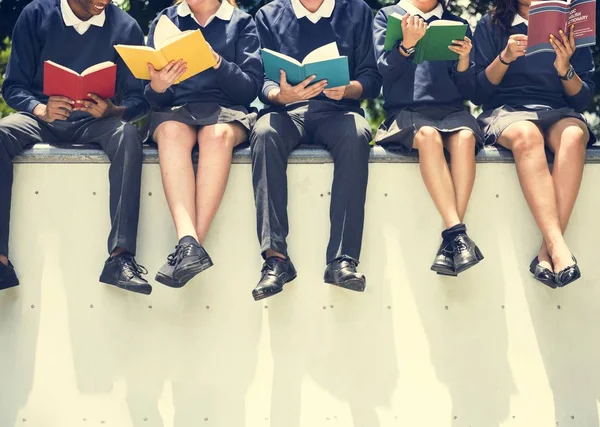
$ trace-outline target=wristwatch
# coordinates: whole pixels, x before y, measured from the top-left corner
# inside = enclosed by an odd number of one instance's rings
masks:
[[[564,76],[559,74],[560,79],[565,81],[569,81],[573,79],[574,78],[576,73],[575,72],[574,68],[571,64],[566,74]]]
[[[407,48],[402,44],[404,43],[400,43],[399,46],[400,50],[410,57],[411,56],[415,53],[415,47]]]

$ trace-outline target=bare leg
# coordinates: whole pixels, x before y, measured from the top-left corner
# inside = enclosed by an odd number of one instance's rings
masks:
[[[547,162],[544,149],[544,138],[539,128],[531,122],[524,121],[512,124],[502,133],[498,140],[499,144],[511,150],[514,155],[518,175],[525,198],[548,247],[555,267],[559,270],[573,264],[570,251],[562,235],[559,219],[554,186]]]
[[[461,222],[457,210],[455,193],[451,175],[444,155],[442,138],[440,134],[436,129],[429,127],[422,127],[415,135],[413,147],[419,151],[419,161],[421,173],[425,184],[447,228],[453,227]]]
[[[203,127],[198,133],[199,155],[196,188],[196,231],[200,243],[202,243],[215,216],[223,197],[227,184],[232,158],[232,149],[247,139],[247,132],[241,125],[233,123],[231,124],[217,124]]]
[[[6,267],[8,264],[8,258],[6,256],[2,255],[0,255],[0,263],[4,264]]]
[[[463,222],[474,184],[476,172],[475,153],[475,148],[476,140],[471,130],[462,130],[448,136],[445,141],[445,145],[450,154],[450,169],[453,182],[456,199],[456,204],[459,220]]]
[[[587,127],[580,119],[568,118],[559,121],[551,127],[547,133],[547,144],[555,155],[555,159],[552,174],[556,196],[560,224],[562,233],[564,234],[577,198],[582,180],[585,163],[586,144],[589,139],[589,132]],[[551,261],[545,242],[543,242],[539,256],[540,261],[544,260],[548,265]]]
[[[195,206],[195,187],[193,166],[191,156],[192,149],[196,143],[196,130],[190,126],[179,122],[169,121],[160,125],[155,132],[154,139],[158,143],[159,157],[163,185],[168,205],[177,231],[178,240],[188,235],[197,239],[195,224],[196,211]]]

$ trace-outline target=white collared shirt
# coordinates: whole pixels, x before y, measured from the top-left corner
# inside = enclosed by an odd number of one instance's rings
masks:
[[[418,15],[427,21],[434,16],[440,19],[442,18],[444,11],[442,4],[438,2],[437,6],[430,12],[426,13],[417,8],[413,3],[408,0],[402,0],[398,3],[398,7],[399,6],[412,16]]]
[[[512,24],[513,27],[524,23],[525,24],[528,26],[528,20],[522,17],[520,14],[516,13],[514,18]]]
[[[306,16],[311,22],[315,24],[322,18],[327,18],[331,17],[333,11],[335,6],[335,0],[324,0],[318,10],[313,13],[307,10],[300,0],[291,0],[292,7],[294,12],[297,19],[300,19]]]
[[[99,27],[103,27],[106,16],[104,9],[101,14],[92,16],[89,20],[83,21],[76,16],[69,5],[67,0],[61,0],[61,12],[64,22],[66,26],[72,26],[81,36],[89,29],[92,24]]]
[[[230,21],[234,12],[234,7],[226,0],[222,0],[221,4],[216,13],[210,16],[203,27],[207,26],[215,19],[213,18],[218,18],[224,21]],[[182,1],[177,8],[177,12],[179,16],[183,17],[192,15],[191,16],[198,25],[202,26],[195,17],[186,1]]]

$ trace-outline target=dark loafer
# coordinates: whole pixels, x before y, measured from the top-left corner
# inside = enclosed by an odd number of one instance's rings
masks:
[[[152,291],[152,286],[141,276],[148,273],[144,267],[137,264],[132,254],[127,253],[123,253],[114,257],[110,257],[105,263],[103,270],[100,277],[100,282],[118,287],[131,292],[149,295]]]
[[[176,254],[176,261],[172,275],[174,284],[178,285],[173,287],[182,287],[193,278],[200,273],[213,266],[213,262],[204,248],[198,243],[196,239],[190,236],[185,236],[180,241],[177,247]]]
[[[326,268],[324,275],[324,282],[350,290],[358,292],[364,292],[366,285],[366,279],[364,275],[357,272],[356,270],[358,263],[356,260],[348,258],[342,258],[332,261]]]
[[[176,255],[176,251],[167,257],[167,261],[158,271],[155,277],[156,281],[164,285],[175,288],[179,288],[183,286],[183,284],[174,281],[173,277],[173,273],[177,260]]]
[[[459,274],[474,266],[485,258],[473,240],[470,239],[466,233],[460,233],[452,242],[454,254],[454,265],[456,274]]]
[[[451,242],[445,242],[443,241],[439,248],[437,254],[431,267],[431,270],[441,275],[450,276],[457,276],[455,271],[454,264],[453,250]]]
[[[581,278],[581,273],[579,268],[577,264],[577,261],[573,255],[572,258],[575,264],[567,267],[559,272],[556,273],[555,277],[556,285],[561,288],[566,286],[575,281]]]
[[[270,297],[279,293],[283,290],[284,285],[292,281],[297,277],[297,273],[290,259],[284,259],[277,257],[268,257],[262,267],[262,268],[260,281],[252,292],[252,295],[255,301],[258,301]]]
[[[533,260],[530,265],[529,270],[533,276],[536,280],[553,289],[557,289],[557,284],[555,280],[555,273],[549,269],[544,267],[540,265],[537,255]]]

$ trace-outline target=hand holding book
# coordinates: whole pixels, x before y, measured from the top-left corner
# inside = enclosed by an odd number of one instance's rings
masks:
[[[46,104],[38,104],[33,111],[33,114],[39,119],[48,123],[51,123],[57,120],[64,121],[68,119],[74,108],[73,106],[75,102],[67,97],[61,96],[50,96]]]
[[[401,22],[403,38],[402,43],[404,47],[408,49],[413,48],[417,45],[418,41],[422,39],[425,35],[427,31],[428,26],[425,20],[424,20],[419,16],[412,16],[407,12],[402,18]],[[402,50],[399,51],[406,56]]]
[[[472,40],[465,35],[464,40],[453,40],[451,45],[447,47],[453,52],[459,55],[459,60],[457,68],[459,72],[464,72],[468,70],[470,66],[470,53],[472,49]]]
[[[556,54],[554,65],[559,75],[563,76],[566,75],[570,67],[570,60],[576,49],[576,43],[574,33],[574,23],[570,29],[569,36],[563,30],[559,30],[559,37],[554,36],[554,34],[550,34],[549,39],[550,43]]]
[[[177,61],[171,61],[163,68],[159,70],[156,69],[153,64],[149,63],[147,65],[151,81],[150,85],[153,91],[157,93],[163,93],[169,89],[172,85],[176,83],[187,70],[187,63],[181,59]]]
[[[281,105],[286,105],[292,103],[311,99],[319,95],[324,90],[327,85],[327,81],[323,80],[317,83],[310,85],[316,77],[314,74],[295,86],[290,85],[287,81],[287,76],[284,70],[280,70],[280,77],[279,90],[273,90],[269,95],[270,100]]]

